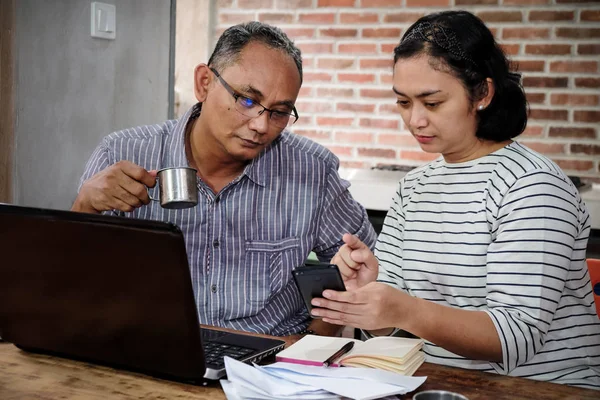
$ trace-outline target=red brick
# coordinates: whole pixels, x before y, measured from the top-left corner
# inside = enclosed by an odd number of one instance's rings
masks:
[[[289,9],[308,8],[312,8],[312,0],[276,0],[276,4],[275,8],[276,10],[281,9]]]
[[[396,158],[396,151],[392,149],[376,148],[357,148],[358,156],[365,157],[388,158]]]
[[[571,45],[567,44],[529,44],[525,46],[525,54],[546,55],[562,55],[571,54]]]
[[[578,154],[595,155],[599,155],[600,153],[600,145],[584,144],[571,144],[570,146],[570,150],[571,154]]]
[[[228,8],[232,6],[233,2],[233,0],[218,0],[217,4],[219,8],[220,9],[224,8]]]
[[[341,146],[330,145],[326,145],[327,148],[334,153],[337,157],[344,156],[352,156],[353,154],[353,147]]]
[[[535,142],[531,142],[527,141],[522,143],[526,145],[526,146],[534,150],[543,154],[564,154],[566,149],[564,144],[554,143]]]
[[[356,37],[359,30],[353,29],[330,28],[328,29],[320,29],[320,34],[321,36],[330,37]]]
[[[390,74],[381,73],[380,76],[380,83],[392,85],[393,83],[393,74],[390,73]]]
[[[580,14],[580,20],[583,21],[596,21],[594,22],[600,21],[600,10],[582,10]]]
[[[455,4],[456,6],[469,5],[474,5],[478,6],[487,5],[498,5],[499,1],[500,0],[455,0]]]
[[[399,114],[399,109],[397,105],[395,104],[380,104],[379,107],[378,112],[380,113],[384,113]]]
[[[327,140],[331,139],[331,135],[332,136],[330,131],[320,130],[295,129],[292,131],[296,134],[314,139]]]
[[[531,103],[538,104],[540,103],[544,103],[546,97],[545,93],[532,93],[530,92],[525,94],[528,102]]]
[[[348,88],[332,88],[319,87],[317,90],[317,97],[321,98],[322,97],[336,97],[334,98],[343,97],[352,97],[354,94],[354,89]]]
[[[565,38],[586,39],[596,38],[600,37],[600,28],[566,28],[556,28],[556,36],[560,38]]]
[[[338,76],[338,82],[343,83],[351,82],[352,83],[373,83],[375,80],[375,74],[346,73],[338,73],[337,78]]]
[[[527,77],[527,76],[523,78],[523,87],[532,87],[543,88],[541,87],[553,88],[568,87],[568,77]]]
[[[406,0],[406,6],[409,7],[446,7],[450,6],[450,0]]]
[[[422,151],[410,151],[404,150],[400,152],[400,159],[404,159],[421,161],[426,162],[431,161],[439,157],[440,153],[429,153]]]
[[[314,125],[314,119],[312,115],[300,114],[300,116],[298,120],[295,124],[294,126],[296,127],[309,126]]]
[[[219,21],[221,24],[225,24],[232,25],[245,22],[253,19],[255,18],[247,13],[221,13],[219,16]]]
[[[338,143],[371,143],[373,140],[373,133],[353,132],[335,132],[335,141]]]
[[[561,120],[566,121],[568,118],[568,110],[548,109],[530,109],[530,118],[540,120]]]
[[[404,134],[398,133],[390,134],[380,133],[377,138],[377,143],[379,144],[396,146],[405,147],[417,147],[418,143],[415,138],[411,135]]]
[[[523,19],[522,13],[519,11],[483,11],[485,12],[480,12],[476,14],[479,18],[488,23],[497,22],[521,22]]]
[[[305,72],[303,77],[305,82],[331,82],[333,75],[328,73],[320,72]]]
[[[258,19],[259,21],[271,24],[288,24],[293,22],[294,18],[294,14],[271,13],[260,13]]]
[[[573,11],[561,11],[539,10],[532,10],[529,14],[529,21],[535,22],[536,21],[573,21],[575,16]]]
[[[357,0],[318,0],[318,7],[351,7],[355,5],[356,1]]]
[[[361,59],[360,62],[360,68],[382,68],[391,69],[393,66],[393,59],[388,57],[389,58],[381,59]]]
[[[402,0],[361,0],[361,5],[363,8],[382,7],[397,7],[402,6]]]
[[[588,171],[593,169],[593,162],[591,161],[574,160],[562,159],[553,159],[558,164],[560,168],[566,171],[572,170],[577,171]]]
[[[341,13],[340,16],[340,23],[349,23],[353,24],[358,23],[375,23],[379,21],[379,17],[378,14],[372,13]]]
[[[599,123],[600,121],[600,111],[595,111],[583,110],[579,111],[578,110],[574,111],[574,121],[578,122]]]
[[[296,107],[299,113],[303,113],[307,112],[312,113],[318,113],[333,112],[333,104],[330,102],[320,102],[308,100],[305,100],[296,102]]]
[[[334,58],[323,58],[319,59],[317,63],[319,68],[332,69],[344,69],[353,67],[354,63],[354,59]]]
[[[575,83],[576,87],[595,88],[600,88],[600,78],[585,77],[583,78],[575,78]]]
[[[348,103],[338,103],[336,106],[336,111],[339,112],[349,111],[350,112],[364,112],[373,113],[375,110],[375,104]]]
[[[555,61],[550,64],[550,72],[563,72],[586,73],[594,73],[598,71],[598,62],[594,61]]]
[[[549,38],[549,32],[550,32],[548,28],[536,28],[520,27],[518,28],[504,28],[502,36],[503,39],[525,39],[530,40],[541,39],[545,39]]]
[[[360,96],[362,97],[373,98],[395,98],[395,95],[393,91],[388,89],[382,90],[384,89],[360,89]]]
[[[506,5],[535,5],[548,4],[550,0],[503,0],[503,4]]]
[[[372,128],[386,129],[390,129],[399,130],[399,122],[397,119],[391,120],[371,118],[360,118],[359,124],[361,127]]]
[[[360,53],[364,54],[375,53],[377,52],[377,43],[347,43],[343,44],[338,44],[338,53],[349,53],[353,54]]]
[[[539,137],[543,135],[543,130],[545,129],[541,126],[531,125],[528,124],[525,130],[521,135],[520,137]]]
[[[519,53],[520,49],[520,44],[502,44],[500,45],[505,54],[512,55],[516,55]]]
[[[579,44],[577,50],[578,54],[585,55],[596,55],[600,54],[600,44]]]
[[[283,28],[284,32],[293,40],[299,38],[313,38],[316,36],[315,33],[315,29],[309,28]]]
[[[313,13],[309,14],[299,14],[299,23],[307,23],[328,24],[332,24],[335,19],[335,14],[331,13]]]
[[[307,43],[295,43],[301,49],[302,53],[324,53],[328,54],[333,52],[333,43],[319,43],[309,42],[311,43],[305,42]]]
[[[398,42],[390,43],[381,43],[380,46],[380,51],[383,53],[393,53],[394,49],[398,46],[399,42],[398,40]]]
[[[384,23],[412,23],[420,18],[426,14],[418,12],[398,12],[400,13],[386,14],[384,17]]]
[[[308,97],[310,97],[312,94],[312,87],[308,86],[302,86],[299,93],[299,98]]]
[[[555,137],[578,138],[596,138],[596,132],[593,128],[573,127],[550,127],[549,132],[549,137]]]
[[[272,8],[273,4],[273,0],[238,0],[238,7],[241,8],[255,9],[264,8]]]
[[[365,169],[369,166],[368,163],[360,161],[348,161],[340,160],[340,166],[344,168],[348,168]]]
[[[551,95],[551,104],[556,105],[572,105],[591,106],[598,105],[599,103],[600,96],[596,95],[588,94],[574,94],[560,93],[556,93]]]
[[[515,61],[518,71],[537,72],[542,72],[544,71],[545,61],[541,60],[515,60]]]
[[[400,39],[402,30],[398,28],[367,28],[363,30],[363,37],[368,38],[396,38]]]
[[[318,117],[317,116],[316,121],[319,126],[350,126],[354,123],[354,118],[342,117]]]

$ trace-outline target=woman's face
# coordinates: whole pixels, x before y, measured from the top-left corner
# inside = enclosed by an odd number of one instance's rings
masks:
[[[449,73],[443,65],[440,71],[430,66],[431,57],[424,55],[406,59],[401,59],[397,61],[394,67],[393,89],[397,96],[397,103],[405,125],[417,140],[424,151],[430,153],[441,153],[447,162],[463,162],[481,156],[481,147],[486,144],[476,137],[477,126],[476,105],[472,104],[465,89],[460,80]],[[434,60],[435,65],[440,65],[440,61]]]

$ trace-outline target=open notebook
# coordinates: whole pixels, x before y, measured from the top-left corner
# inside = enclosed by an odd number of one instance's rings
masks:
[[[277,361],[303,364],[308,365],[322,365],[325,360],[337,351],[345,344],[351,341],[355,342],[353,349],[344,355],[330,366],[366,367],[375,368],[394,372],[409,376],[413,374],[424,361],[424,356],[421,350],[423,343],[422,339],[391,337],[378,337],[363,341],[355,339],[307,335],[291,346],[276,355]]]

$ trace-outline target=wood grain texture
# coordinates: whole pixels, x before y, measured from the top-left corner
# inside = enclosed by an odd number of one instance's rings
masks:
[[[0,343],[0,398],[14,400],[37,399],[52,400],[65,399],[69,400],[80,399],[124,399],[128,400],[139,399],[169,399],[222,400],[227,399],[217,381],[209,386],[198,386],[158,379],[144,375],[76,361],[25,352],[8,343]],[[460,393],[472,400],[494,399],[505,400],[521,399],[570,400],[591,400],[600,398],[600,392],[561,385],[518,378],[509,377],[425,363],[417,372],[417,376],[428,376],[427,381],[417,390],[446,390]],[[398,398],[408,400],[412,398],[413,392]]]
[[[0,202],[12,202],[12,170],[14,134],[14,79],[13,74],[14,66],[13,57],[14,35],[14,0],[2,0],[0,3]]]

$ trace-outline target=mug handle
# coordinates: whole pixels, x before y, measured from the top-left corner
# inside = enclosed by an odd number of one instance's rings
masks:
[[[160,202],[160,199],[153,198],[150,194],[150,188],[147,187],[148,197],[151,199],[149,200]],[[156,179],[158,185],[158,175],[156,178]],[[156,185],[153,187],[156,188]]]

